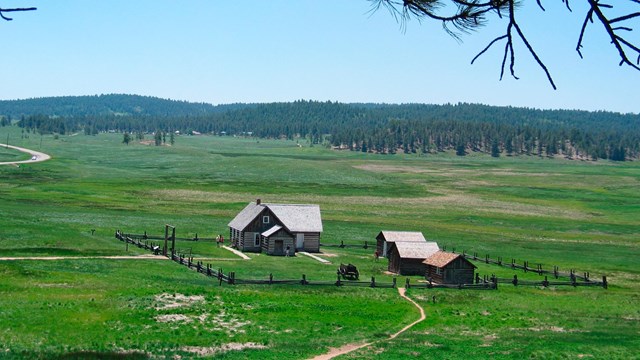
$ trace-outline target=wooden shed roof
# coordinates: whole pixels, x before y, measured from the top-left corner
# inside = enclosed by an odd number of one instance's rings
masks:
[[[242,231],[258,216],[259,216],[266,207],[275,215],[283,226],[288,230],[292,232],[322,232],[323,229],[319,205],[303,204],[272,204],[262,203],[258,204],[253,202],[247,205],[227,226]]]
[[[388,242],[427,242],[427,241],[421,232],[397,231],[385,231],[380,232],[376,239],[383,239]]]
[[[261,234],[262,236],[267,237],[268,237],[274,234],[280,230],[281,228],[282,230],[282,226],[278,225],[276,225]]]
[[[457,254],[449,252],[442,251],[438,251],[427,258],[422,263],[440,268],[443,268],[461,256],[461,254]],[[465,261],[470,262],[464,258],[463,258]],[[474,267],[476,266],[472,264]]]
[[[395,245],[396,248],[400,257],[406,259],[425,259],[429,257],[440,250],[436,242],[396,242]]]

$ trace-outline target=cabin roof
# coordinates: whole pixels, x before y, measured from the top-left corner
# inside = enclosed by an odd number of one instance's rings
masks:
[[[425,259],[440,250],[436,242],[396,242],[395,245],[396,248],[400,257],[406,259]]]
[[[449,252],[442,251],[438,251],[427,258],[422,263],[440,268],[443,268],[460,257],[462,255]],[[468,262],[464,257],[463,259]],[[476,266],[472,264],[474,267]]]
[[[271,204],[265,203],[257,204],[253,202],[247,205],[227,226],[239,230],[243,230],[262,213],[264,209],[269,209],[273,214],[286,229],[291,232],[322,232],[323,229],[319,205],[303,204]]]
[[[323,227],[321,217],[320,209],[318,205],[304,204],[263,204],[269,208],[272,212],[283,224],[290,232],[323,232]]]
[[[248,226],[264,209],[260,204],[253,203],[249,203],[242,211],[238,213],[234,219],[227,225],[230,227],[238,230],[242,230]]]
[[[399,231],[385,231],[380,232],[376,239],[383,239],[388,242],[427,242],[427,241],[421,232]]]
[[[274,234],[280,230],[281,228],[282,230],[282,226],[278,225],[276,225],[261,234],[262,236],[267,237],[268,237]]]

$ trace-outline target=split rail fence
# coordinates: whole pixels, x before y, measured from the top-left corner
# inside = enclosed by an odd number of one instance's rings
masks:
[[[391,282],[381,282],[372,277],[370,281],[344,281],[339,274],[335,281],[316,281],[308,279],[304,273],[299,279],[275,279],[271,273],[266,279],[245,279],[237,278],[235,272],[230,272],[224,273],[222,268],[215,268],[210,264],[205,264],[200,261],[194,262],[192,257],[185,256],[174,251],[167,254],[167,258],[178,263],[207,276],[218,279],[220,286],[223,282],[232,285],[248,284],[265,285],[292,285],[315,286],[339,286],[381,288],[398,288],[397,279],[394,277]],[[114,236],[119,240],[128,244],[150,251],[156,255],[162,255],[168,249],[164,249],[163,244],[151,241],[149,235],[145,238],[139,235],[127,234],[117,230]],[[464,284],[454,285],[438,284],[430,282],[425,282],[411,283],[409,278],[406,278],[404,286],[407,288],[422,288],[429,289],[433,288],[468,289],[480,290],[497,288],[497,283],[489,281],[476,284]],[[165,238],[155,237],[156,239],[165,241]]]
[[[569,272],[561,272],[558,266],[553,266],[553,270],[544,269],[542,263],[535,263],[533,267],[528,261],[523,261],[520,265],[513,257],[510,262],[505,262],[501,256],[496,259],[492,259],[488,254],[483,257],[479,257],[477,253],[470,255],[464,251],[460,254],[468,260],[486,263],[508,268],[521,270],[526,273],[529,272],[536,273],[541,276],[544,275],[544,280],[540,281],[526,280],[520,280],[515,274],[513,278],[496,278],[496,283],[510,283],[516,286],[540,286],[544,287],[553,286],[599,286],[608,289],[608,284],[607,277],[603,275],[601,281],[591,279],[589,272],[577,273],[574,269],[570,269]],[[556,280],[563,278],[568,280],[562,281],[549,281],[549,276],[553,276]],[[476,273],[476,283],[481,281]],[[446,246],[442,249],[446,252]],[[455,253],[455,247],[451,252]]]

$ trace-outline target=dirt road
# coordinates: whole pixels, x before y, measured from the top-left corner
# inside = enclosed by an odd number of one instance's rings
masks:
[[[36,151],[15,146],[3,144],[0,144],[0,147],[6,147],[30,154],[31,158],[27,160],[8,162],[0,162],[0,165],[15,165],[40,162],[49,160],[52,157],[47,154],[40,152]]]

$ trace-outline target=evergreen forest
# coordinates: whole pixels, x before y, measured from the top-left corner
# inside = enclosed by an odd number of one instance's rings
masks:
[[[102,132],[120,132],[124,134],[135,134],[138,140],[149,134],[206,134],[263,138],[282,138],[353,151],[393,154],[398,152],[424,154],[453,150],[460,157],[475,152],[487,153],[494,157],[530,155],[588,160],[606,159],[620,161],[637,159],[640,155],[640,115],[572,110],[546,110],[461,103],[439,105],[417,104],[350,104],[301,100],[284,103],[214,105],[162,99],[136,95],[111,94],[107,95],[56,97],[0,101],[0,125],[18,124],[26,133],[57,134],[81,133],[92,135]]]

